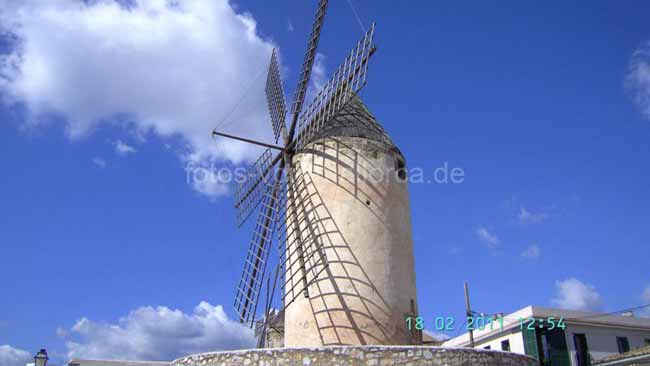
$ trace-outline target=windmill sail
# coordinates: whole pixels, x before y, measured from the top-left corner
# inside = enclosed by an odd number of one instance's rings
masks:
[[[286,107],[283,88],[277,58],[276,49],[274,49],[272,55],[269,67],[265,92],[266,92],[267,102],[270,114],[275,140],[277,142],[280,136],[285,137],[287,133],[285,123],[286,111]]]
[[[328,4],[328,0],[320,0],[314,22],[312,26],[312,30],[305,55],[301,73],[299,79],[294,95],[294,99],[292,105],[292,114],[299,114],[302,108],[314,61],[320,37],[322,27]]]
[[[281,153],[273,157],[270,149],[266,149],[252,166],[249,167],[241,182],[235,191],[235,206],[237,209],[237,224],[240,228],[262,200],[263,194],[270,189],[275,164],[281,159]],[[240,179],[238,176],[236,179]]]
[[[280,261],[283,271],[283,278],[281,282],[283,309],[287,308],[300,296],[308,296],[308,288],[326,268],[327,264],[323,246],[323,238],[326,234],[326,227],[331,219],[322,208],[323,203],[316,192],[310,177],[308,173],[302,171],[299,164],[295,164],[285,186],[286,192],[281,196],[285,199],[280,201],[280,209],[278,217],[278,242],[280,250]]]
[[[335,116],[365,85],[369,61],[375,50],[373,41],[375,25],[374,23],[345,59],[300,117],[299,122],[299,131],[296,145],[299,150],[316,135],[331,118]]]
[[[254,322],[261,289],[266,271],[266,267],[274,234],[276,222],[276,217],[278,209],[278,185],[275,184],[267,189],[264,194],[261,201],[262,205],[259,211],[257,220],[244,264],[242,275],[236,293],[234,306],[239,316],[240,322],[245,323],[252,327]]]

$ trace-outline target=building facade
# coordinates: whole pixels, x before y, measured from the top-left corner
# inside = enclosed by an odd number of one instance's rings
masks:
[[[492,317],[492,321],[480,322],[481,328],[473,330],[474,348],[478,348],[507,351],[528,355],[538,359],[543,366],[589,366],[594,362],[609,356],[630,351],[650,344],[650,319],[630,316],[609,315],[533,306],[529,306],[507,315]],[[470,343],[469,332],[447,341],[442,346],[453,347],[468,347]]]

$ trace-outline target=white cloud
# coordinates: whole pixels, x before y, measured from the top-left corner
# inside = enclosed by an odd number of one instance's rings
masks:
[[[127,7],[113,0],[83,2],[76,0],[59,0],[47,1],[28,0],[0,3],[0,31],[9,32],[17,41],[9,54],[0,56],[0,88],[6,104],[23,104],[29,112],[28,126],[40,125],[47,115],[62,117],[71,140],[90,134],[99,124],[114,123],[134,135],[154,134],[164,138],[181,138],[186,149],[181,154],[183,162],[240,162],[253,160],[259,150],[246,144],[222,139],[213,140],[210,135],[212,128],[227,116],[227,132],[258,139],[270,139],[271,134],[264,93],[264,73],[274,44],[257,35],[256,22],[250,14],[237,13],[227,0],[135,0]],[[250,90],[233,114],[228,114],[240,100],[246,90]],[[224,190],[209,190],[206,194],[219,194]]]
[[[235,175],[243,171],[243,168],[238,168],[232,171],[228,168],[223,168],[219,169],[213,164],[208,165],[204,164],[196,165],[190,162],[185,166],[186,174],[186,182],[196,191],[203,194],[213,200],[220,196],[227,194],[229,192],[228,188],[228,184],[223,184],[232,181],[238,181]],[[225,170],[228,174],[223,174]]]
[[[630,63],[628,73],[625,80],[625,85],[633,100],[640,110],[642,114],[646,119],[650,119],[650,41],[647,42],[633,53]]]
[[[523,206],[521,206],[519,213],[517,217],[520,223],[525,224],[533,224],[540,223],[544,221],[549,217],[548,213],[544,212],[532,212],[528,210]]]
[[[107,165],[106,161],[103,159],[99,157],[94,157],[92,160],[93,163],[100,168],[105,168]]]
[[[322,90],[324,86],[327,81],[326,67],[325,66],[326,56],[321,53],[316,53],[312,70],[312,73],[310,78],[311,82],[311,86],[314,90],[316,94],[317,93]]]
[[[120,140],[117,140],[114,144],[116,153],[123,156],[128,155],[128,154],[137,152],[137,150],[133,147],[127,144]]]
[[[530,244],[521,254],[522,257],[528,259],[538,259],[541,255],[541,251],[540,247],[536,244]]]
[[[30,352],[21,349],[15,348],[9,345],[0,345],[0,366],[24,366],[28,363],[33,361],[33,357]]]
[[[212,200],[229,192],[227,185],[221,183],[221,181],[215,173],[207,171],[206,175],[202,176],[204,178],[198,179],[194,179],[190,181],[190,186],[196,191],[203,194],[208,197]],[[194,176],[198,176],[196,173]]]
[[[561,308],[586,311],[599,311],[602,307],[602,300],[600,295],[597,291],[594,286],[586,284],[574,278],[570,278],[563,281],[556,281],[556,296],[550,301],[553,305]]]
[[[56,329],[56,333],[58,337],[63,338],[67,337],[69,333],[66,328],[61,327],[57,327]]]
[[[429,334],[428,335],[439,341],[445,341],[452,338],[450,336],[444,333],[430,330],[424,328],[423,333]]]
[[[648,285],[644,290],[641,297],[645,304],[646,303],[650,303],[650,285]]]
[[[650,304],[650,285],[649,285],[647,286],[646,286],[641,295],[641,301],[642,301],[644,305],[649,304]],[[650,318],[650,307],[645,307],[635,311],[635,315],[638,316],[643,317]]]
[[[499,245],[500,241],[496,235],[492,233],[489,232],[486,228],[481,226],[476,229],[476,234],[480,240],[486,244],[489,248],[494,249]]]
[[[169,361],[184,355],[210,351],[255,347],[255,342],[252,330],[228,318],[221,306],[213,306],[206,302],[202,302],[189,314],[162,306],[154,308],[149,306],[135,309],[116,323],[97,322],[83,317],[68,331],[70,339],[66,341],[68,358],[146,360],[152,361],[161,360]]]
[[[306,109],[309,105],[323,88],[329,79],[328,78],[326,66],[326,61],[327,57],[323,54],[318,51],[315,56],[306,93],[305,99],[305,103],[302,109]]]

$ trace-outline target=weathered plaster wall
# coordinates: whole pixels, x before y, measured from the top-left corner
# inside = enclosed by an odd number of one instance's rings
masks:
[[[518,354],[495,351],[476,350],[459,348],[452,349],[439,347],[395,346],[340,346],[334,347],[307,349],[265,349],[225,352],[207,353],[185,357],[174,361],[172,365],[187,366],[324,366],[383,366],[390,365],[413,366],[535,366],[538,362],[532,358]]]
[[[403,161],[401,154],[387,144],[357,137],[330,137],[311,144],[293,159],[300,179],[305,185],[300,201],[309,203],[307,219],[299,225],[303,236],[312,231],[322,249],[318,254],[308,250],[303,254],[311,271],[306,274],[308,282],[315,279],[309,287],[309,297],[288,293],[288,297],[297,299],[285,311],[285,347],[313,347],[333,345],[398,345],[419,343],[418,333],[407,329],[405,317],[417,312],[416,286],[409,198],[406,180],[397,178],[397,169]],[[288,277],[301,282],[300,265],[292,239],[287,241],[292,265],[287,267]],[[300,288],[300,284],[290,283],[287,289]],[[298,242],[309,242],[303,239]]]

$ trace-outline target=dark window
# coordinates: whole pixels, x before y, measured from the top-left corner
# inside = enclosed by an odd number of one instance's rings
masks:
[[[489,350],[491,349],[491,346],[485,346],[484,349]]]
[[[504,351],[510,351],[510,344],[509,340],[505,340],[501,342],[501,349]]]
[[[406,173],[405,162],[399,158],[397,158],[396,161],[396,169],[398,178],[403,181],[406,179]]]
[[[526,327],[523,328],[522,334],[524,342],[524,346],[525,354],[529,356],[534,358],[539,359],[537,343],[536,338],[536,330],[530,330]]]
[[[585,334],[573,334],[574,345],[576,350],[577,362],[577,366],[590,366],[591,362],[586,338]]]
[[[571,360],[567,348],[565,332],[561,329],[556,328],[551,330],[547,329],[542,329],[545,335],[547,349],[545,351],[545,357],[548,362],[547,365],[556,366],[571,366]]]
[[[630,350],[628,338],[626,337],[617,337],[617,344],[619,353],[624,353],[629,351]]]
[[[644,345],[646,346],[650,346],[650,338],[646,338],[644,341]]]

